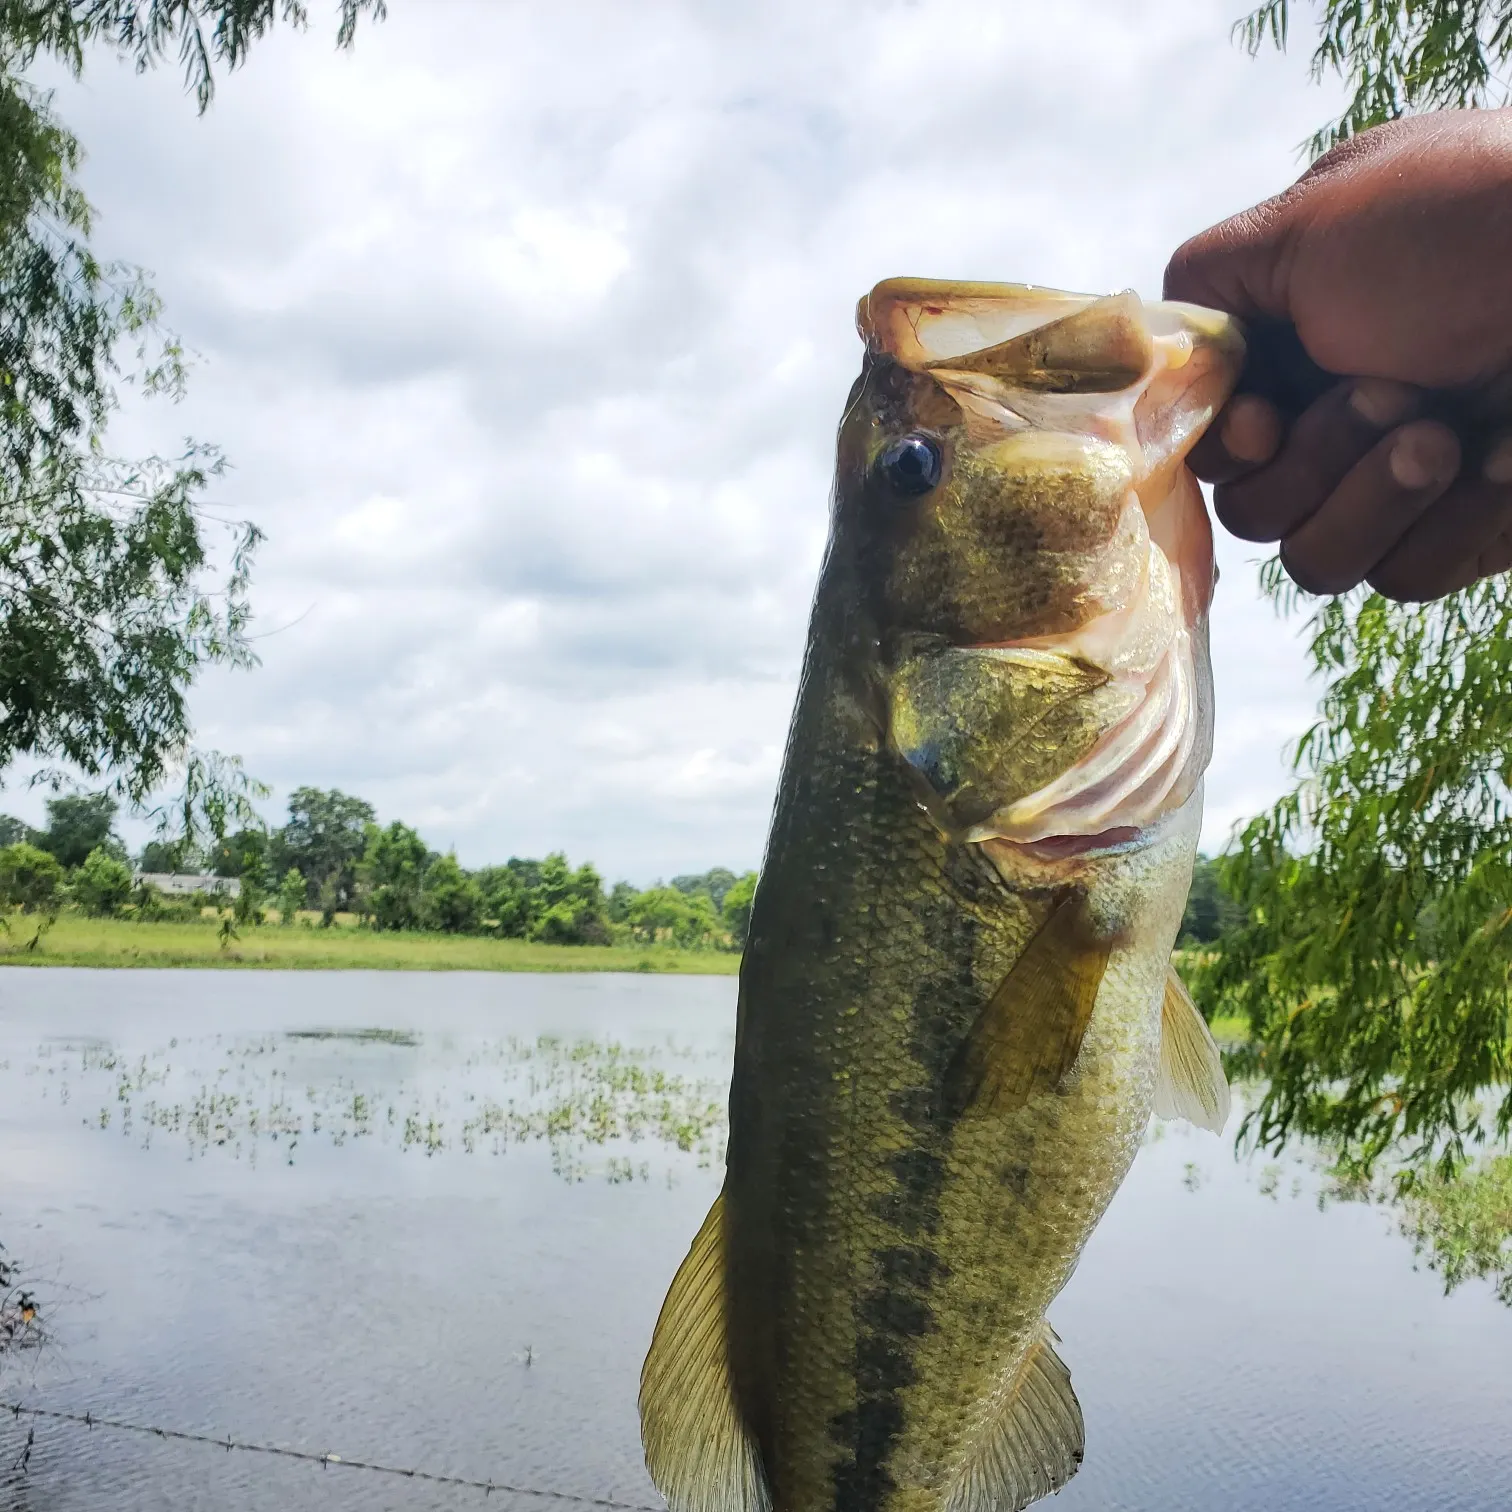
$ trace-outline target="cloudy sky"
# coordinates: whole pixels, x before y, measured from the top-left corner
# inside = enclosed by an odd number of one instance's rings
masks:
[[[235,465],[215,504],[266,529],[256,582],[259,670],[207,677],[193,697],[200,744],[238,753],[274,789],[269,818],[301,783],[356,792],[471,865],[559,848],[636,882],[715,864],[756,865],[769,813],[825,523],[834,427],[861,353],[851,325],[855,299],[884,275],[995,278],[1157,294],[1165,257],[1188,233],[1279,188],[1298,172],[1296,144],[1334,110],[1336,91],[1308,84],[1304,56],[1247,58],[1228,38],[1243,0],[760,0],[397,0],[347,55],[334,52],[334,4],[315,2],[315,28],[265,41],[198,119],[173,66],[143,78],[103,54],[58,91],[59,110],[84,141],[100,251],[152,269],[173,325],[199,356],[189,398],[125,417],[120,446],[173,448],[185,435],[222,444]],[[1219,717],[1206,838],[1214,844],[1283,785],[1281,751],[1313,707],[1295,634],[1255,593],[1254,547],[1224,541],[1213,626]],[[12,783],[6,806],[32,818],[42,801]]]

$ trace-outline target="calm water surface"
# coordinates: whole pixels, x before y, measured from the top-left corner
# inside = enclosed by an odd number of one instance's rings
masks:
[[[634,1405],[639,1364],[667,1283],[719,1184],[736,983],[726,978],[36,971],[0,970],[0,1234],[50,1304],[53,1343],[0,1366],[0,1398],[653,1506],[640,1458]],[[1229,1145],[1179,1126],[1152,1136],[1052,1315],[1087,1416],[1089,1457],[1056,1512],[1290,1512],[1306,1508],[1505,1512],[1512,1502],[1512,1314],[1479,1285],[1445,1298],[1379,1208],[1319,1204],[1307,1166],[1236,1162]],[[481,1507],[481,1493],[41,1421],[25,1473],[17,1467],[27,1423],[0,1423],[0,1508],[5,1512],[175,1509],[286,1512]],[[496,1494],[486,1504],[545,1510],[570,1504]]]

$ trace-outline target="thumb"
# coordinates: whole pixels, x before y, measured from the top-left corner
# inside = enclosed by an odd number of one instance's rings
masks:
[[[1242,317],[1266,316],[1281,320],[1291,320],[1288,277],[1298,219],[1299,185],[1273,198],[1223,221],[1185,242],[1170,259],[1164,275],[1164,298],[1200,304]]]

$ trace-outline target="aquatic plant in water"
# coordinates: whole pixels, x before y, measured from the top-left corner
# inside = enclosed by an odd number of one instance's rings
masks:
[[[280,1035],[176,1041],[149,1054],[126,1055],[104,1040],[44,1044],[29,1072],[46,1075],[61,1103],[83,1099],[85,1125],[137,1139],[145,1150],[163,1141],[182,1142],[192,1159],[223,1152],[252,1161],[272,1149],[290,1165],[316,1141],[333,1149],[364,1140],[405,1153],[503,1154],[511,1147],[545,1143],[557,1175],[574,1182],[596,1173],[611,1183],[651,1179],[652,1161],[617,1147],[650,1143],[707,1167],[724,1158],[726,1055],[666,1043],[634,1047],[611,1040],[549,1036],[476,1041],[459,1049],[443,1036],[433,1041],[403,1029],[314,1029]]]

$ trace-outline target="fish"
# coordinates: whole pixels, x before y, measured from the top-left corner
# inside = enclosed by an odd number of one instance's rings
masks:
[[[1199,307],[1006,284],[894,279],[878,284],[857,308],[865,358],[840,424],[829,534],[740,980],[724,1185],[668,1290],[642,1371],[639,1404],[646,1466],[672,1512],[1015,1512],[1066,1484],[1084,1457],[1084,1419],[1047,1317],[1157,1113],[1221,1131],[1230,1100],[1215,1042],[1169,963],[1193,869],[1213,724],[1207,618],[1216,578],[1211,527],[1186,455],[1234,387],[1246,348],[1237,322]]]

